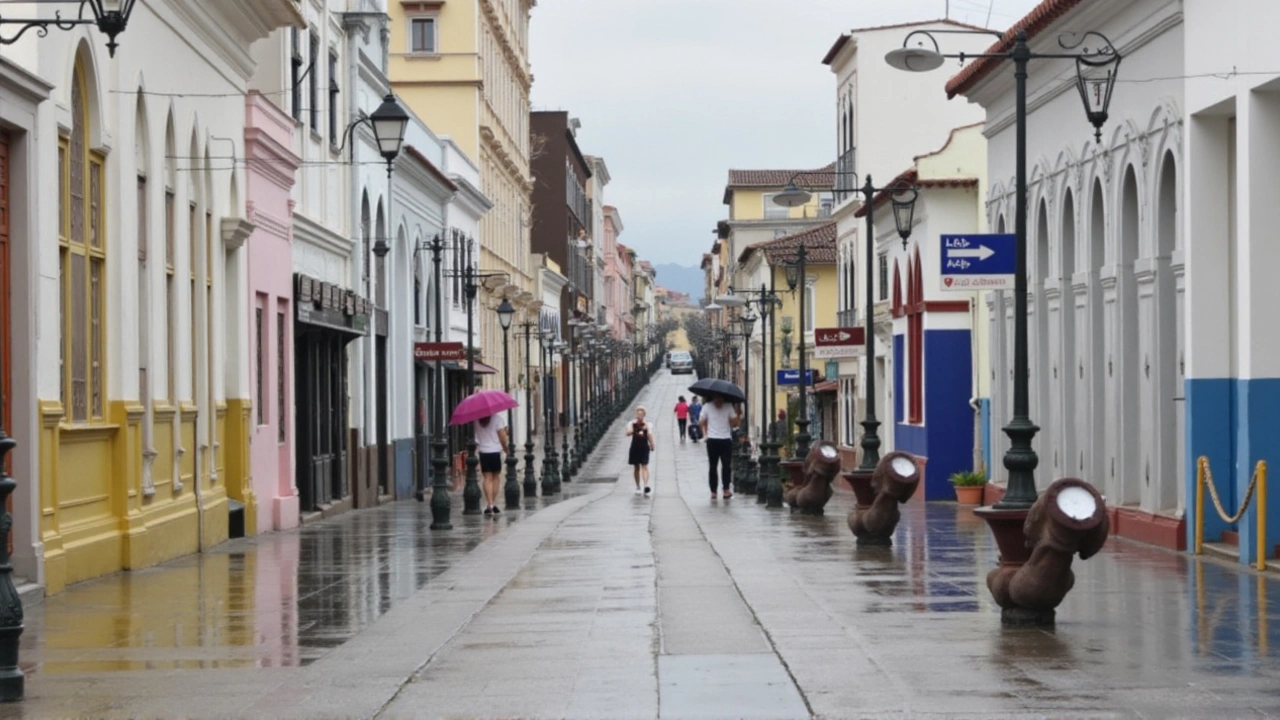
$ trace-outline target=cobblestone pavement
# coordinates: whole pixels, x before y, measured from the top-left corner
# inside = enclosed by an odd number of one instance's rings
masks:
[[[564,495],[491,520],[455,514],[453,533],[431,533],[427,506],[412,502],[339,516],[296,531],[231,542],[210,553],[77,586],[29,611],[22,658],[29,675],[27,702],[0,708],[0,717],[685,718],[899,718],[932,717],[1247,718],[1280,716],[1280,623],[1269,623],[1278,589],[1274,577],[1114,539],[1097,558],[1075,564],[1077,584],[1060,609],[1056,630],[1003,629],[983,581],[997,554],[988,532],[970,511],[945,503],[909,503],[892,548],[857,548],[844,522],[853,498],[840,491],[820,518],[767,509],[750,497],[708,500],[704,446],[677,442],[670,408],[691,379],[661,375],[640,396],[659,428],[652,497],[633,495],[620,421],[579,476],[618,481],[566,484]]]

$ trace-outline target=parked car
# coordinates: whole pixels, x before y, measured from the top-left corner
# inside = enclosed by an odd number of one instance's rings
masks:
[[[694,370],[693,365],[693,359],[690,353],[679,351],[670,353],[669,366],[672,374],[692,374]]]

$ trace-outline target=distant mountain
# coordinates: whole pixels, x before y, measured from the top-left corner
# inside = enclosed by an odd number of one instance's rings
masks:
[[[675,291],[689,294],[694,301],[702,300],[705,288],[705,273],[698,267],[691,267],[670,263],[654,265],[657,274],[656,281],[659,286]]]

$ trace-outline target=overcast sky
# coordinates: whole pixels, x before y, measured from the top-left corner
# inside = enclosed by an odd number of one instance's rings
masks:
[[[835,160],[834,76],[820,61],[839,34],[852,28],[943,17],[948,0],[541,0],[532,12],[530,53],[535,79],[532,94],[533,110],[567,110],[583,123],[577,139],[584,153],[605,158],[612,180],[605,193],[607,203],[618,206],[625,228],[620,240],[654,263],[672,262],[696,266],[711,244],[716,221],[725,217],[722,195],[728,168],[813,168]],[[951,18],[981,25],[1003,30],[1040,0],[950,0]]]

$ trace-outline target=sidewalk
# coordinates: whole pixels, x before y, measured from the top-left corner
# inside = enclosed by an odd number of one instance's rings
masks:
[[[892,548],[857,548],[844,520],[853,498],[838,492],[821,518],[765,509],[751,497],[708,500],[704,446],[679,443],[668,408],[690,380],[660,374],[641,396],[658,428],[652,498],[633,495],[620,419],[579,477],[617,477],[618,482],[565,484],[565,496],[492,520],[455,514],[452,533],[431,533],[429,507],[413,502],[340,516],[302,530],[229,543],[213,553],[74,587],[29,616],[22,658],[30,673],[25,704],[0,707],[0,717],[525,718],[1057,718],[1280,717],[1280,622],[1271,623],[1275,579],[1118,539],[1094,559],[1075,563],[1076,586],[1059,611],[1056,630],[1005,630],[984,583],[997,554],[987,529],[967,510],[948,504],[909,504]]]

